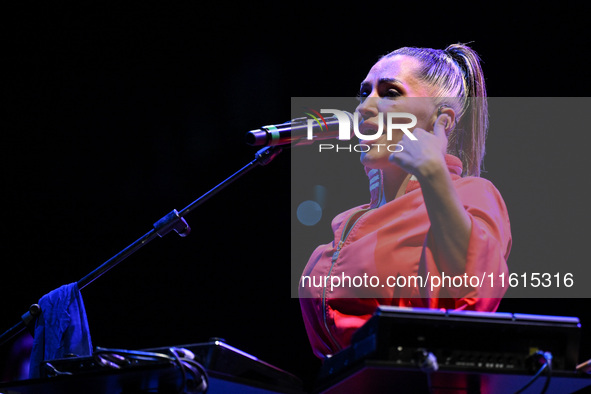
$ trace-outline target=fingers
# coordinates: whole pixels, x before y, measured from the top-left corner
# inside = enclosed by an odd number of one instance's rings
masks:
[[[451,123],[451,119],[449,115],[445,114],[440,114],[437,118],[434,124],[433,130],[433,134],[439,137],[447,137],[447,133],[450,129]]]

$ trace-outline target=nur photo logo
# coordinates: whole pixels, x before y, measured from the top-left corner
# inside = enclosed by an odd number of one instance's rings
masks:
[[[338,120],[338,140],[344,141],[348,141],[355,137],[364,143],[344,145],[323,143],[318,146],[320,152],[327,150],[355,152],[361,153],[366,152],[373,148],[382,149],[392,153],[401,152],[404,148],[398,144],[369,144],[366,142],[378,140],[386,131],[387,140],[392,140],[393,130],[400,130],[412,140],[418,140],[409,130],[417,124],[417,119],[415,115],[405,112],[400,112],[378,113],[378,120],[376,129],[360,131],[360,126],[362,122],[359,118],[359,113],[356,112],[352,115],[348,112],[336,109],[320,109],[320,112],[308,108],[305,114],[309,116],[307,119],[307,125],[306,140],[313,141],[319,137],[319,133],[327,133],[329,130],[328,122],[322,114],[333,114],[330,118]]]

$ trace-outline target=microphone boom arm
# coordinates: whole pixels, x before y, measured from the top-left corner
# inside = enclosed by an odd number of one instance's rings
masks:
[[[208,200],[224,188],[256,167],[260,165],[264,166],[270,163],[282,150],[280,146],[268,146],[255,152],[255,158],[246,165],[191,203],[179,212],[175,209],[170,212],[155,223],[150,231],[101,265],[81,279],[77,283],[79,290],[81,290],[145,245],[157,237],[162,237],[174,230],[183,238],[190,233],[190,228],[183,216],[187,214]],[[33,304],[26,313],[21,316],[21,320],[15,325],[0,336],[0,347],[27,329],[32,332],[31,328],[36,319],[42,312],[37,304]]]

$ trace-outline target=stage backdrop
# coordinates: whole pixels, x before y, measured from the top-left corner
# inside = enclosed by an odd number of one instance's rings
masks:
[[[257,150],[243,142],[246,131],[289,120],[291,97],[354,97],[369,68],[383,53],[407,45],[443,48],[452,42],[469,42],[481,54],[490,97],[563,97],[588,95],[588,83],[581,75],[577,48],[584,46],[586,25],[538,5],[534,16],[517,12],[484,22],[478,13],[461,18],[459,9],[449,22],[438,14],[384,5],[358,12],[315,5],[311,13],[304,6],[258,13],[250,9],[230,8],[217,13],[203,7],[138,4],[43,4],[11,6],[4,14],[9,20],[6,46],[3,51],[3,92],[7,106],[1,146],[3,211],[0,331],[10,328],[39,297],[64,284],[77,281],[151,229],[152,224],[174,208],[180,210],[252,160]],[[82,290],[94,345],[132,349],[202,342],[213,336],[225,338],[229,344],[311,381],[319,364],[311,352],[301,320],[298,301],[290,297],[290,152],[283,152],[269,165],[252,170],[185,217],[193,231],[184,239],[173,233],[152,242]],[[511,130],[497,127],[492,119],[484,177],[493,180],[505,198],[512,221],[514,244],[509,264],[588,264],[587,237],[590,211],[587,199],[589,134],[585,123],[541,133],[535,123]],[[501,305],[502,311],[579,316],[584,332],[582,359],[589,358],[590,319],[588,299],[506,299]],[[568,21],[568,29],[550,29]]]

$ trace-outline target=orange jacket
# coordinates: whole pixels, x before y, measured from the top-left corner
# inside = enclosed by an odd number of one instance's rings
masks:
[[[370,318],[378,305],[485,311],[496,311],[507,285],[507,260],[511,246],[510,224],[505,204],[498,190],[486,179],[475,177],[460,177],[462,166],[458,158],[447,154],[446,161],[454,186],[472,222],[465,275],[452,277],[439,270],[429,235],[430,223],[418,181],[410,181],[404,195],[376,209],[381,192],[381,172],[377,170],[367,171],[370,182],[371,202],[339,214],[332,221],[334,240],[330,243],[317,247],[310,258],[300,280],[299,290],[300,302],[306,329],[315,355],[319,357],[334,353],[349,345],[353,333]],[[501,286],[503,274],[505,287]]]

